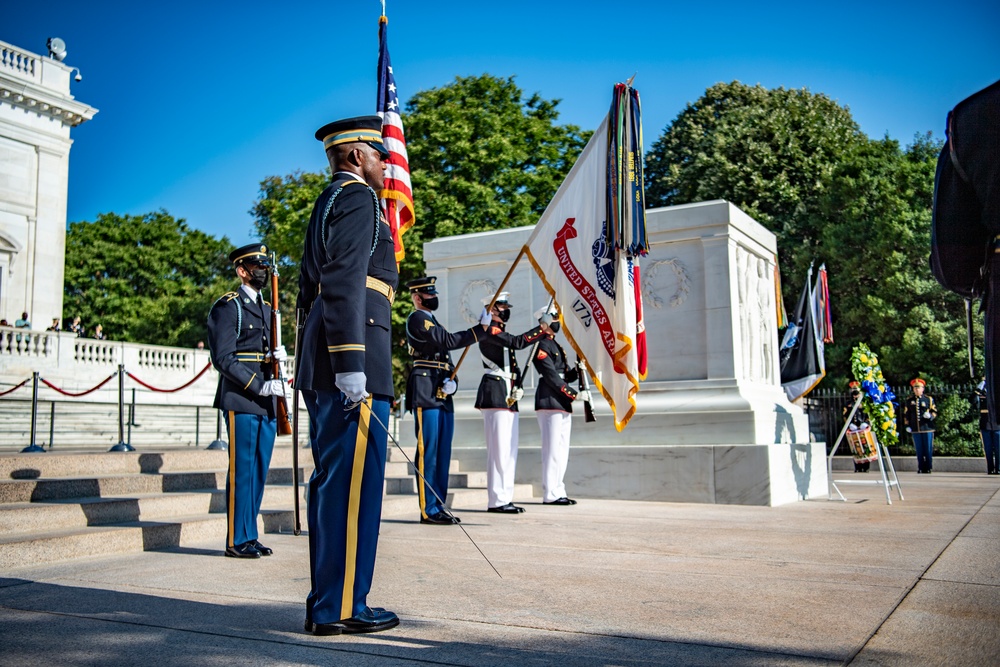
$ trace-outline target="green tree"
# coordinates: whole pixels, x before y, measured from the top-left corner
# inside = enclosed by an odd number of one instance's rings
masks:
[[[933,384],[968,382],[962,300],[938,286],[927,265],[935,164],[941,143],[921,134],[905,149],[889,137],[873,140],[862,133],[848,111],[824,95],[802,90],[770,89],[735,82],[711,86],[699,100],[687,106],[665,130],[647,156],[647,195],[651,205],[668,205],[715,199],[730,200],[776,234],[786,294],[798,296],[809,262],[827,264],[836,343],[826,345],[827,377],[823,385],[844,388],[848,378],[850,351],[857,342],[865,342],[878,352],[886,378],[905,397],[909,379],[919,374]],[[949,404],[942,422],[956,425],[942,430],[937,439],[950,451],[960,451],[968,429],[958,427],[964,407]],[[976,325],[976,339],[982,340],[981,326]]]
[[[781,267],[785,276],[802,275],[814,256],[820,230],[808,213],[815,209],[834,170],[848,151],[866,140],[849,111],[826,96],[803,89],[771,89],[735,82],[713,84],[698,101],[687,105],[652,146],[646,158],[647,206],[661,206],[719,199],[729,200],[778,236]]]
[[[123,341],[192,347],[200,340],[205,340],[207,314],[214,300],[238,284],[227,257],[234,247],[225,237],[220,239],[192,229],[163,210],[141,216],[101,214],[95,222],[72,222],[67,230],[65,263],[64,310],[71,316],[79,315],[88,332],[101,323],[110,339]]]
[[[459,77],[449,85],[417,93],[407,104],[403,117],[414,196],[415,224],[403,238],[407,254],[400,268],[400,284],[423,274],[422,243],[439,237],[535,224],[592,134],[572,125],[558,125],[558,100],[545,100],[537,94],[525,96],[512,77],[504,79],[486,74],[472,77]],[[279,253],[289,287],[297,280],[303,238],[313,203],[330,179],[329,171],[321,174],[298,172],[289,176],[265,178],[253,210],[257,233]],[[413,307],[404,289],[393,308],[393,324],[398,344],[394,351],[395,376],[399,392],[405,380],[404,365],[408,362],[403,331],[406,316]],[[283,309],[285,341],[289,341],[290,308]]]

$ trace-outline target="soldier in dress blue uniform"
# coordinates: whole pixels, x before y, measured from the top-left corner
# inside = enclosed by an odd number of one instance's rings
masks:
[[[457,389],[457,382],[450,377],[453,367],[449,351],[470,346],[486,336],[491,317],[484,308],[480,318],[480,325],[454,333],[448,332],[433,315],[439,304],[434,275],[408,281],[406,285],[410,292],[415,310],[407,317],[406,330],[407,341],[413,361],[407,384],[405,409],[414,413],[417,444],[415,461],[421,524],[453,525],[460,522],[443,504],[447,494],[454,420],[453,395]]]
[[[276,432],[276,412],[275,397],[284,394],[282,381],[272,378],[271,353],[280,361],[286,357],[283,347],[269,352],[271,341],[271,306],[261,298],[260,291],[268,284],[270,263],[267,246],[256,242],[235,250],[229,256],[242,283],[237,291],[225,294],[214,303],[208,318],[208,335],[212,361],[220,376],[214,406],[224,412],[229,434],[229,469],[226,486],[226,502],[228,523],[226,557],[258,558],[271,555],[273,551],[258,541],[257,522]]]
[[[533,364],[539,375],[539,382],[535,396],[535,410],[541,432],[542,448],[543,503],[553,505],[575,505],[576,501],[567,497],[564,481],[569,455],[573,402],[578,398],[590,400],[589,396],[576,391],[567,383],[578,380],[578,367],[569,365],[564,349],[554,339],[561,327],[558,313],[544,309],[538,316],[542,334]]]
[[[977,387],[976,394],[980,415],[979,426],[989,475],[1000,475],[1000,430],[994,428],[989,415],[985,377]]]
[[[910,383],[913,393],[903,404],[903,415],[905,430],[912,435],[916,451],[918,464],[918,473],[932,473],[932,465],[934,424],[937,414],[936,407],[932,397],[924,394],[926,382],[920,378],[914,378]]]
[[[312,587],[306,602],[306,631],[319,635],[372,632],[393,628],[400,622],[395,613],[366,605],[374,571],[382,502],[387,440],[386,426],[393,396],[391,361],[391,307],[398,279],[391,231],[381,215],[378,194],[383,186],[388,152],[382,144],[380,117],[363,116],[330,123],[316,132],[316,138],[323,142],[333,173],[333,181],[316,200],[305,236],[297,307],[307,310],[295,382],[303,392],[310,419],[310,442],[316,468],[309,482],[308,522]]]
[[[524,508],[513,504],[513,495],[518,443],[518,401],[524,393],[520,386],[521,374],[514,351],[527,347],[540,339],[542,335],[540,326],[516,336],[504,331],[510,315],[509,292],[500,292],[491,310],[490,336],[479,341],[479,347],[485,371],[479,387],[475,406],[483,414],[487,453],[488,512],[515,514],[524,512]],[[492,299],[488,297],[483,303],[487,306]]]

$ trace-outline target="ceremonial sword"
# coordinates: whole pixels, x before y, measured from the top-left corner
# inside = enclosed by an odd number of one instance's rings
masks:
[[[429,483],[419,469],[408,456],[398,441],[392,434],[376,413],[368,405],[369,413],[372,418],[384,429],[388,437],[399,450],[420,479],[440,503],[443,508],[447,504]],[[475,541],[469,534],[461,523],[456,523],[465,535],[483,557],[497,575],[502,579],[502,576],[497,569]],[[349,402],[345,397],[345,412],[349,412],[360,406],[366,399],[355,402]]]

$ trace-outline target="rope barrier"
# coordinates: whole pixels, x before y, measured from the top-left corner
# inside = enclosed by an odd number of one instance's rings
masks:
[[[141,380],[135,376],[129,371],[125,370],[125,374],[140,385],[152,391],[162,393],[171,393],[179,391],[193,384],[212,367],[212,363],[208,362],[204,368],[193,378],[191,380],[180,386],[172,389],[164,389],[155,387]]]
[[[117,372],[113,373],[104,380],[92,388],[78,393],[66,391],[54,385],[45,379],[40,377],[39,380],[47,386],[61,394],[72,397],[78,397],[86,395],[95,391],[101,388],[117,375]]]
[[[4,396],[11,393],[24,386],[31,378],[27,378],[17,385],[8,390],[0,392],[0,397]]]

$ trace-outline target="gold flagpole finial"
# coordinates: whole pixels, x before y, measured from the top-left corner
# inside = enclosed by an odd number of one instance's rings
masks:
[[[631,87],[634,80],[637,75],[636,71],[626,82],[627,87]]]

